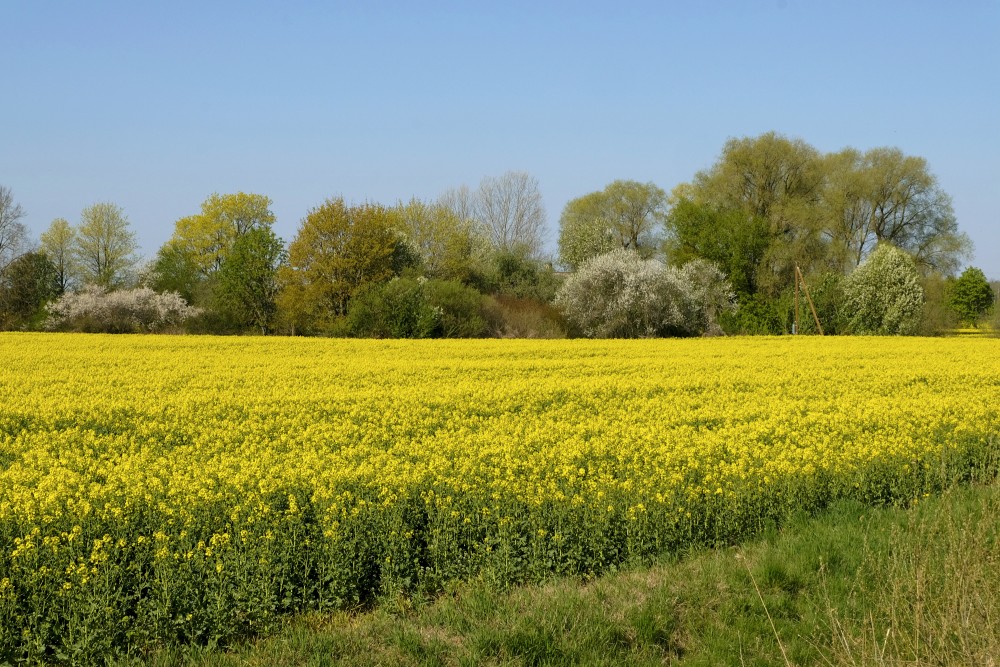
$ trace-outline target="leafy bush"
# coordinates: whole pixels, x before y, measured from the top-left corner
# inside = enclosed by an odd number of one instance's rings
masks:
[[[917,332],[923,307],[924,293],[913,257],[889,244],[883,243],[859,266],[844,281],[845,304],[848,314],[848,326],[852,333],[871,335],[911,335]]]
[[[446,338],[477,338],[487,334],[487,325],[484,312],[485,301],[482,294],[473,288],[466,286],[455,280],[428,280],[423,285],[423,290],[426,301],[438,312],[438,324],[435,335]]]
[[[439,314],[427,301],[423,293],[423,286],[418,280],[406,278],[396,278],[384,283],[371,283],[362,287],[352,297],[346,319],[346,326],[351,335],[358,337],[389,338],[431,338],[438,324]]]
[[[553,299],[559,287],[559,278],[554,272],[552,266],[511,251],[499,251],[492,254],[487,260],[483,269],[471,282],[484,293],[520,299],[529,299],[547,303]]]
[[[776,335],[784,333],[786,329],[783,323],[780,305],[777,301],[768,299],[759,293],[742,299],[738,304],[737,308],[721,313],[719,317],[719,323],[725,334],[752,335]]]
[[[667,267],[658,261],[643,259],[635,252],[619,249],[596,257],[584,263],[576,273],[568,278],[558,293],[555,302],[564,312],[567,318],[588,336],[622,338],[721,333],[717,321],[718,315],[732,308],[733,292],[719,269],[705,260],[694,260],[681,268]]]
[[[201,309],[190,307],[176,292],[158,293],[147,287],[109,292],[99,286],[92,286],[80,291],[67,293],[48,306],[49,317],[46,323],[47,329],[101,333],[149,333],[173,331],[180,329],[187,320],[200,314]]]
[[[345,322],[347,334],[357,337],[393,338],[424,338],[437,337],[460,338],[480,337],[486,333],[487,325],[483,310],[483,298],[480,293],[455,281],[429,280],[422,278],[395,278],[387,282],[366,285],[353,296]]]

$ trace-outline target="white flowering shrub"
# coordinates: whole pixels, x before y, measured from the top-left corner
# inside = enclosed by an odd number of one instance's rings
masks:
[[[666,266],[657,260],[643,259],[635,252],[618,249],[586,261],[578,271],[566,280],[556,297],[555,303],[562,309],[568,319],[590,337],[628,338],[679,335],[699,335],[718,332],[716,317],[720,312],[732,308],[733,292],[721,272],[713,265],[702,260],[696,260],[679,269]]]
[[[914,260],[909,254],[887,243],[878,246],[865,261],[844,280],[845,309],[848,314],[848,327],[852,333],[870,335],[912,335],[917,331],[923,306],[924,292]]]
[[[100,287],[92,286],[76,292],[68,292],[48,306],[49,316],[45,327],[52,330],[67,330],[97,333],[150,333],[177,330],[190,318],[201,313],[201,309],[192,307],[176,292],[158,293],[147,287],[109,292]]]

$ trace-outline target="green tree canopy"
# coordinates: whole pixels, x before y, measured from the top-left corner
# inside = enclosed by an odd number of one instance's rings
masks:
[[[438,203],[426,203],[415,198],[397,206],[405,238],[419,257],[420,267],[427,277],[447,280],[454,279],[467,283],[482,263],[489,242],[473,218],[463,217],[444,204]]]
[[[278,292],[277,271],[286,256],[283,242],[270,228],[266,227],[252,227],[238,236],[218,272],[218,287],[216,293],[216,302],[220,311],[228,315],[238,328],[243,329],[252,327],[260,329],[261,333],[267,333],[273,325],[276,313],[276,297]]]
[[[956,270],[961,259],[969,254],[971,243],[966,235],[959,232],[950,197],[942,190],[924,158],[904,155],[898,148],[883,147],[861,152],[851,148],[826,156],[822,208],[827,231],[832,241],[832,250],[847,267],[856,267],[879,242],[888,242],[910,253],[921,270],[950,274]]]
[[[755,137],[728,140],[716,163],[673,191],[667,223],[667,255],[673,263],[699,256],[712,260],[728,272],[738,292],[748,298],[759,293],[772,300],[791,285],[795,265],[808,275],[820,275],[830,271],[846,273],[860,264],[883,241],[910,253],[921,272],[952,273],[971,246],[967,237],[959,232],[949,197],[941,190],[923,158],[908,156],[895,148],[878,148],[863,152],[851,148],[825,156],[804,142],[771,132]]]
[[[44,316],[44,307],[47,302],[58,296],[59,288],[56,268],[43,252],[28,252],[18,256],[0,272],[0,329],[10,329],[33,328],[40,324]]]
[[[982,270],[975,267],[968,267],[954,283],[949,291],[948,303],[963,323],[974,325],[989,312],[990,308],[994,305],[995,295]]]

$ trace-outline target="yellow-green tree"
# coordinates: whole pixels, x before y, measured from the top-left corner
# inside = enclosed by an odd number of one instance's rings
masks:
[[[428,277],[449,280],[468,281],[476,266],[482,262],[487,250],[488,241],[473,219],[461,216],[449,207],[440,203],[427,203],[414,198],[406,203],[401,203],[397,206],[403,231],[409,244],[419,257],[421,268]]]
[[[72,285],[74,277],[73,258],[73,249],[76,237],[76,232],[66,219],[56,218],[50,225],[48,229],[40,235],[41,249],[52,263],[56,270],[58,293],[62,294]]]
[[[132,272],[138,260],[135,254],[138,247],[135,235],[122,208],[112,203],[98,203],[84,209],[81,215],[81,224],[77,230],[74,251],[75,263],[85,284],[92,284],[111,290],[126,286],[133,279]]]
[[[329,200],[308,212],[288,250],[288,263],[278,272],[281,288],[278,303],[284,319],[298,331],[329,331],[339,319],[346,314],[352,294],[362,285],[389,279],[400,271],[406,255],[406,243],[403,238],[399,209],[370,204],[347,206],[341,198]]]
[[[172,248],[186,255],[203,276],[208,276],[219,270],[232,248],[237,238],[253,229],[270,229],[276,219],[270,208],[272,202],[268,197],[258,194],[238,192],[233,194],[212,194],[201,204],[201,213],[176,220],[174,233],[168,243]]]

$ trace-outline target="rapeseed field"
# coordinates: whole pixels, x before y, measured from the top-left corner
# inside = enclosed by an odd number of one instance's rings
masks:
[[[503,586],[559,574],[588,577],[698,544],[732,542],[785,518],[847,496],[871,503],[912,502],[962,480],[996,474],[1000,441],[1000,340],[828,337],[613,341],[420,341],[3,334],[0,338],[0,661],[88,662],[114,652],[136,653],[175,643],[216,644],[267,631],[289,612],[346,608],[444,591],[455,581],[478,576]]]

